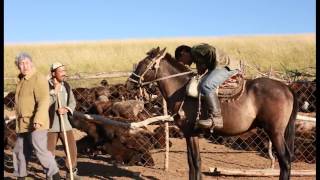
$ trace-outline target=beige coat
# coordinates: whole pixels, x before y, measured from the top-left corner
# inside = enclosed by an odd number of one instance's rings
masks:
[[[17,85],[15,96],[15,104],[17,120],[16,121],[16,133],[20,133],[29,132],[34,130],[34,123],[38,123],[42,126],[38,129],[49,129],[49,116],[48,112],[49,108],[49,88],[47,80],[45,76],[33,70],[28,76],[21,77]]]

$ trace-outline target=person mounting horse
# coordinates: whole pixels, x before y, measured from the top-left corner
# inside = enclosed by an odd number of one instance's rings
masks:
[[[206,73],[202,79],[201,79],[199,88],[200,92],[201,99],[203,99],[207,107],[209,115],[207,119],[200,119],[197,123],[198,127],[205,129],[211,128],[215,128],[219,129],[223,128],[223,119],[221,113],[220,102],[216,91],[219,86],[226,80],[233,75],[239,72],[238,65],[234,59],[233,59],[224,52],[223,51],[205,43],[202,43],[191,47],[184,45],[177,47],[175,51],[175,57],[177,61],[186,65],[190,66],[194,62],[196,66],[198,74],[202,75],[202,74]]]
[[[246,79],[244,85],[242,93],[237,99],[229,102],[221,101],[221,114],[223,117],[223,128],[219,129],[215,129],[217,134],[224,136],[235,136],[247,132],[256,127],[261,128],[267,133],[274,147],[278,159],[280,171],[279,180],[290,180],[291,162],[294,156],[295,122],[298,110],[298,102],[295,93],[285,83],[264,77],[252,79]],[[189,168],[189,180],[201,180],[201,160],[199,142],[199,131],[193,129],[198,117],[199,103],[194,97],[189,97],[186,90],[188,83],[192,77],[190,70],[180,63],[177,62],[169,53],[165,53],[165,48],[161,50],[158,46],[149,51],[144,59],[140,60],[137,66],[128,79],[125,86],[130,90],[136,90],[152,83],[156,82],[163,97],[166,101],[168,105],[168,111],[174,118],[175,123],[183,133],[187,144],[187,156]],[[231,68],[231,63],[229,58],[225,58],[214,48],[209,51],[200,57],[212,57],[210,59],[215,62],[222,60],[227,60],[226,66]],[[221,73],[216,84],[220,84],[229,74],[233,74],[233,70],[230,71],[226,68],[213,68],[211,64],[210,71],[206,78],[208,79],[212,73],[214,75],[215,70],[226,71]],[[197,52],[199,48],[196,46],[190,49],[189,55]],[[201,45],[202,47],[207,45]]]

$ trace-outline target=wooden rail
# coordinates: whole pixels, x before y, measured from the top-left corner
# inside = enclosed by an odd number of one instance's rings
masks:
[[[67,79],[67,80],[71,80],[88,79],[92,79],[109,78],[125,77],[129,77],[130,76],[132,72],[126,71],[115,71],[113,72],[104,72],[93,74],[77,73],[73,75],[68,76]],[[15,80],[18,78],[16,77],[4,77],[4,80]]]

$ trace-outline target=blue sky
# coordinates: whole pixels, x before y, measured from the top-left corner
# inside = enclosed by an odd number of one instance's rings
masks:
[[[48,1],[38,0],[4,0],[4,43],[35,42],[99,40],[118,39],[155,38],[180,37],[218,36],[239,35],[282,34],[311,33],[315,33],[316,15],[316,0],[200,0],[160,0],[156,1],[144,0],[55,0]]]

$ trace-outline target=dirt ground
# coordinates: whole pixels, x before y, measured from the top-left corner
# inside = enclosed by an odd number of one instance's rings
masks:
[[[165,155],[164,150],[153,150],[152,153],[155,163],[155,167],[129,166],[116,166],[111,163],[111,159],[109,155],[99,155],[93,159],[86,156],[78,156],[78,163],[79,175],[83,177],[83,179],[112,179],[127,180],[131,179],[144,180],[158,180],[166,179],[183,180],[188,179],[188,165],[186,155],[186,147],[184,139],[179,139],[171,138],[172,146],[170,149],[169,160],[169,170],[164,172],[164,159]],[[209,171],[209,167],[243,169],[260,169],[269,168],[270,160],[265,158],[254,152],[246,152],[233,150],[222,145],[213,144],[201,137],[200,143],[202,166],[202,175],[203,179],[226,180],[232,180],[236,179],[245,180],[254,180],[258,179],[265,180],[275,180],[279,177],[252,177],[218,176],[214,176]],[[11,150],[5,150],[4,171],[4,179],[10,180],[12,179],[16,179],[13,175],[12,154]],[[35,157],[28,165],[29,177],[32,179],[45,179],[42,169]],[[316,164],[310,164],[302,162],[297,162],[292,164],[292,170],[316,170]],[[291,180],[311,180],[316,179],[316,177],[292,177]],[[61,159],[64,155],[60,145],[58,149],[56,157]],[[85,134],[76,130],[77,140]],[[65,177],[66,171],[61,169],[59,174]],[[276,169],[278,165],[276,161]]]

